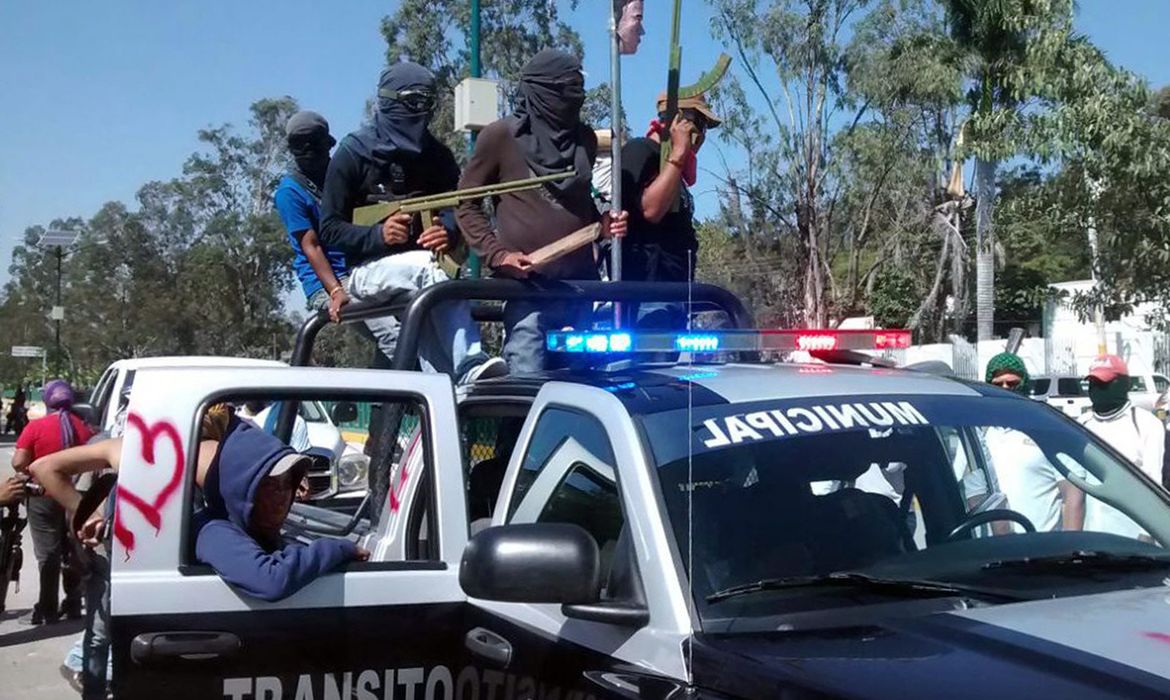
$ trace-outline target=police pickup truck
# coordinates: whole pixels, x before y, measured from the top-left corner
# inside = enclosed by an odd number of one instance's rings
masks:
[[[112,627],[115,695],[128,698],[585,700],[589,698],[884,698],[1165,697],[1170,691],[1170,556],[1170,497],[1108,446],[1043,404],[981,384],[863,361],[850,350],[904,346],[909,338],[901,332],[749,331],[751,319],[731,294],[704,285],[578,284],[536,289],[519,282],[456,281],[426,289],[409,302],[348,308],[346,321],[399,311],[404,324],[394,371],[294,367],[145,370],[137,379],[123,454],[113,552]],[[193,557],[191,516],[199,506],[193,447],[202,413],[213,403],[259,395],[272,399],[366,402],[380,406],[383,438],[371,437],[371,491],[356,513],[297,523],[297,537],[350,537],[374,553],[278,602],[261,602],[233,589]],[[514,300],[544,301],[691,302],[725,310],[736,329],[678,333],[609,331],[552,333],[547,346],[570,366],[546,374],[488,380],[455,391],[447,377],[406,371],[428,312],[451,299]],[[305,365],[323,317],[302,328],[293,365]],[[760,356],[810,349],[822,362],[764,363]],[[1063,481],[1085,498],[1056,498]]]

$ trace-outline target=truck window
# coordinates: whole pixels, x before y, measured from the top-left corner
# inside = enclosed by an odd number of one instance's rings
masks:
[[[1032,396],[1042,396],[1048,393],[1051,383],[1051,379],[1047,378],[1037,378],[1032,381],[1029,391]]]
[[[1135,392],[1145,392],[1148,390],[1148,386],[1144,376],[1130,376],[1130,391]]]
[[[497,503],[504,476],[529,408],[527,404],[492,404],[467,405],[460,413],[460,426],[465,470],[464,474],[468,503],[468,523],[473,534],[489,524]]]
[[[1088,394],[1081,379],[1077,378],[1069,377],[1067,378],[1061,378],[1057,380],[1057,395],[1062,397],[1075,396],[1082,396]]]
[[[378,535],[371,530],[368,497],[371,467],[385,469],[389,475],[379,483],[389,483],[393,498],[404,498],[411,478],[403,473],[408,454],[416,482],[421,477],[423,468],[430,463],[428,442],[421,439],[422,405],[412,400],[388,400],[384,396],[257,395],[229,396],[215,407],[227,406],[232,418],[223,418],[223,408],[206,409],[200,423],[200,430],[212,438],[228,424],[247,423],[259,432],[268,434],[273,444],[280,443],[304,458],[296,465],[296,475],[291,507],[280,531],[284,542],[308,543],[321,538],[345,538],[358,543]],[[372,465],[365,449],[374,406],[397,406],[404,409],[400,436],[404,435],[409,445],[386,458],[393,464]],[[209,469],[197,476],[192,516],[201,519],[244,506],[243,493],[215,495],[203,482],[218,478],[222,487],[225,470],[256,469],[255,463],[226,463],[220,454],[217,471]],[[197,528],[191,528],[190,563],[198,563],[195,559]],[[438,551],[434,547],[415,551]],[[306,420],[305,413],[319,420]]]
[[[509,522],[511,520],[527,492],[554,455],[571,440],[606,464],[612,465],[614,460],[611,448],[603,428],[595,418],[579,412],[561,408],[548,408],[539,418],[523,458],[521,469],[509,501]]]
[[[1153,381],[1155,386],[1155,390],[1159,393],[1165,393],[1170,386],[1170,380],[1161,375],[1153,375]]]
[[[580,526],[594,537],[600,549],[602,580],[609,578],[625,525],[612,450],[603,426],[592,416],[562,408],[550,408],[541,415],[534,430],[510,503],[509,522],[519,523],[540,522],[568,523]],[[628,540],[622,563],[633,566]]]
[[[98,381],[93,391],[90,402],[95,408],[96,419],[102,423],[101,427],[105,428],[106,414],[109,402],[110,394],[112,390],[117,371],[115,367],[109,367]]]

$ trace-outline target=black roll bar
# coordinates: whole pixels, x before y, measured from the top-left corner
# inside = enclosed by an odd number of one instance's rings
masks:
[[[753,316],[733,293],[719,286],[699,283],[667,282],[527,281],[504,279],[446,281],[430,286],[412,295],[400,292],[383,299],[348,304],[342,309],[341,323],[350,323],[391,315],[404,314],[391,369],[413,370],[417,357],[419,336],[428,316],[440,304],[455,301],[467,301],[592,302],[688,302],[713,307],[728,314],[734,328],[749,329],[753,327]],[[322,311],[305,321],[297,335],[291,359],[291,366],[309,366],[313,345],[319,332],[331,322],[326,311]]]

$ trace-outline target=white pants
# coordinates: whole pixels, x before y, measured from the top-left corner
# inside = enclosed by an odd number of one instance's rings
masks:
[[[478,326],[472,321],[469,302],[461,301],[440,305],[430,314],[424,324],[418,347],[420,367],[427,372],[448,374],[457,380],[470,368],[487,359],[482,351]],[[435,262],[430,251],[421,250],[386,256],[368,261],[350,271],[346,284],[348,294],[357,301],[375,296],[389,289],[399,289],[414,292],[450,278]],[[393,315],[364,321],[376,339],[379,350],[392,359],[399,333],[400,322]]]

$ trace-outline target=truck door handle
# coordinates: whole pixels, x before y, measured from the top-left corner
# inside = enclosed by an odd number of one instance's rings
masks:
[[[220,659],[235,655],[243,646],[238,636],[232,633],[208,631],[173,631],[141,634],[133,639],[131,647],[131,659],[139,664],[176,659],[197,660]]]
[[[489,630],[482,628],[475,628],[466,634],[465,643],[467,649],[477,656],[506,668],[509,664],[512,656],[512,646],[508,640]]]

